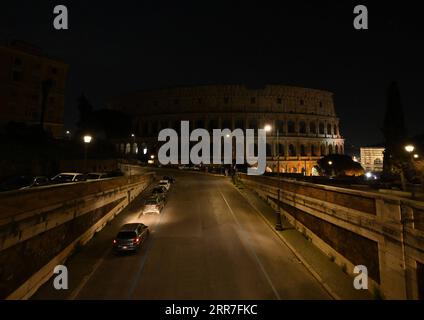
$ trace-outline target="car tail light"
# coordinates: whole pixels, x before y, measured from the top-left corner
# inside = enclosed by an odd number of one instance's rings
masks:
[[[139,243],[140,239],[139,237],[135,238],[133,240],[134,243]]]
[[[118,242],[115,240],[113,240],[113,244],[116,244]]]

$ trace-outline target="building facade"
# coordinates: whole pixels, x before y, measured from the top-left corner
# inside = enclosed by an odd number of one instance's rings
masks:
[[[172,128],[179,132],[181,120],[190,121],[190,129],[203,128],[212,132],[213,129],[258,129],[270,125],[272,129],[267,135],[267,170],[294,173],[303,173],[310,175],[317,160],[326,155],[335,153],[344,154],[344,140],[340,134],[339,119],[335,112],[332,93],[326,91],[278,85],[269,85],[260,89],[250,89],[241,85],[206,85],[202,86],[178,87],[145,91],[112,99],[109,107],[132,115],[134,124],[134,137],[129,137],[127,141],[121,141],[116,145],[121,153],[133,153],[142,149],[157,150],[157,137],[160,130],[166,128]]]
[[[63,133],[64,99],[65,82],[68,70],[68,65],[59,60],[51,58],[45,54],[39,49],[26,43],[16,41],[0,44],[0,126],[12,122],[24,123],[30,125],[39,124],[41,119],[42,91],[42,83],[47,80],[50,80],[52,85],[47,97],[44,118],[44,128],[52,133],[54,137],[61,137]]]
[[[361,164],[365,171],[376,172],[382,172],[383,170],[383,163],[385,147],[361,147],[360,150]]]

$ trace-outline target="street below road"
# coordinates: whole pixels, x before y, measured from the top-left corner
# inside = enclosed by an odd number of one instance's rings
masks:
[[[141,204],[148,191],[141,195],[114,220],[68,260],[66,264],[69,274],[69,289],[57,291],[53,287],[53,278],[40,288],[32,299],[330,299],[329,295],[318,282],[283,243],[232,184],[228,178],[214,176],[191,172],[158,170],[158,176],[169,174],[176,178],[176,183],[172,185],[165,208],[160,215],[141,215]],[[111,249],[113,239],[121,225],[130,222],[141,222],[149,226],[151,232],[150,236],[138,253],[125,255],[115,255]]]

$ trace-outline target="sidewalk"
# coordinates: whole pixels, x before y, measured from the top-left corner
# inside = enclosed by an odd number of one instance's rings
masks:
[[[284,231],[276,231],[274,227],[275,223],[275,211],[270,205],[251,190],[242,185],[242,188],[236,188],[245,198],[252,207],[265,221],[270,227],[291,250],[334,299],[343,300],[356,300],[373,299],[372,295],[369,291],[363,290],[356,290],[353,286],[353,278],[343,272],[341,267],[331,261],[329,257],[322,252],[309,241],[298,231],[291,226],[286,219],[282,215],[283,227]]]

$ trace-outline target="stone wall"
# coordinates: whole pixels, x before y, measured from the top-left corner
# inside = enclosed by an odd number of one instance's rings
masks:
[[[30,297],[41,285],[51,277],[54,266],[63,263],[75,248],[86,243],[96,232],[100,230],[111,220],[151,183],[155,174],[146,174],[137,176],[126,177],[90,182],[10,192],[0,193],[0,298],[19,299]]]
[[[423,276],[422,266],[424,262],[424,233],[422,227],[424,203],[394,196],[381,194],[377,192],[367,192],[282,179],[270,178],[258,176],[239,175],[243,182],[271,204],[274,208],[278,208],[278,190],[280,190],[280,206],[282,213],[298,230],[302,232],[319,248],[330,257],[334,258],[336,263],[346,268],[347,272],[353,276],[353,268],[357,265],[364,265],[368,268],[371,290],[378,289],[387,299],[417,299],[422,298],[423,286]]]

